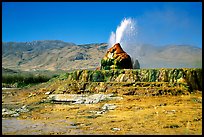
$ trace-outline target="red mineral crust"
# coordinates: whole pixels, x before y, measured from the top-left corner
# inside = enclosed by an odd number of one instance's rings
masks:
[[[124,51],[119,43],[116,43],[114,46],[109,49],[108,50],[105,55],[103,59],[101,61],[101,69],[109,70],[110,69],[130,69],[134,68],[132,66],[132,62],[130,56]]]

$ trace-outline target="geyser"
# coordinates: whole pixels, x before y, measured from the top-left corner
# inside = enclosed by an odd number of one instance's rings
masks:
[[[135,41],[137,32],[136,27],[136,21],[131,18],[127,18],[127,20],[125,17],[125,19],[121,21],[121,23],[117,28],[115,33],[113,32],[111,32],[111,35],[109,39],[109,46],[108,48],[112,47],[116,43],[120,43],[125,51],[127,50],[127,47],[129,43],[133,43]]]
[[[101,67],[100,69],[110,70],[111,69],[131,69],[133,68],[131,59],[129,55],[123,50],[120,44],[121,43],[116,43],[114,46],[108,49],[105,55],[101,61]]]
[[[135,43],[137,31],[136,28],[136,21],[131,18],[124,18],[124,20],[122,20],[120,25],[117,28],[115,33],[113,32],[111,32],[111,35],[109,39],[109,43],[108,50],[109,50],[114,47],[114,46],[118,44],[123,47],[120,49],[124,49],[125,53],[129,56],[129,55],[133,57],[135,57],[135,55],[133,55],[132,44]],[[139,63],[137,59],[135,61],[132,57],[132,67],[127,66],[126,68],[132,68],[136,69],[141,67],[140,66]],[[137,47],[134,47],[134,51],[137,50]],[[133,52],[137,54],[139,52]],[[131,61],[131,57],[130,58]]]

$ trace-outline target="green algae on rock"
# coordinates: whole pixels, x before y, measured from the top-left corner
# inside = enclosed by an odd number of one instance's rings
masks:
[[[65,79],[64,74],[58,78],[64,78],[62,79],[58,81],[55,86],[51,85],[50,87],[55,87],[54,92],[58,94],[61,93],[96,93],[101,92],[120,93],[128,95],[143,94],[149,94],[153,95],[168,94],[174,95],[193,92],[195,90],[202,91],[202,68],[182,68],[176,69],[178,68],[167,69],[161,68],[163,69],[126,69],[104,70],[79,70],[72,72],[66,74],[67,79]],[[54,89],[49,89],[52,90]]]
[[[129,55],[124,51],[123,50],[119,43],[116,43],[114,46],[109,49],[108,50],[105,55],[103,59],[101,61],[101,68],[99,68],[103,70],[118,69],[131,69],[133,68],[131,59]]]

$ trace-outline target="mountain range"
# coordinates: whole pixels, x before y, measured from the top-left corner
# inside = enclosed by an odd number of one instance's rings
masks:
[[[78,69],[95,69],[100,66],[100,62],[106,52],[108,47],[108,43],[97,43],[78,45],[71,43],[58,40],[39,40],[41,41],[23,42],[2,42],[2,67],[14,70],[30,71],[37,70],[49,70],[53,71],[60,70],[66,70],[70,71]],[[130,55],[132,58],[132,60],[138,59],[140,64],[140,68],[179,68],[183,67],[188,68],[202,68],[202,49],[200,48],[188,45],[172,45],[161,47],[154,47],[150,45],[142,45],[138,46],[133,44],[130,49],[125,48],[123,49],[131,52]]]

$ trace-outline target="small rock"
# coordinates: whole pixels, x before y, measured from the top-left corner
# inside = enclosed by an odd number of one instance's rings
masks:
[[[26,105],[22,106],[22,109],[25,109],[26,107]]]
[[[114,110],[117,106],[113,104],[103,104],[105,105],[101,108],[104,110]]]
[[[17,117],[20,116],[18,115],[20,114],[16,113],[10,116]]]
[[[17,112],[21,112],[19,113],[24,112],[28,112],[29,111],[26,107],[26,105],[22,106],[22,107],[15,110]]]
[[[105,113],[105,110],[101,110],[103,111],[97,111],[96,114],[100,114],[98,115]]]
[[[110,130],[116,131],[120,131],[122,129],[118,128],[113,128]]]
[[[48,91],[48,92],[45,93],[45,95],[48,95],[52,93]]]
[[[2,112],[6,112],[6,109],[4,108],[3,107]]]
[[[162,127],[165,128],[179,128],[180,126],[176,124],[171,124],[173,125],[169,125]]]
[[[165,114],[175,114],[176,112],[176,110],[170,110],[165,112],[167,113]]]
[[[11,115],[16,113],[17,112],[4,108],[2,110],[2,115]]]

